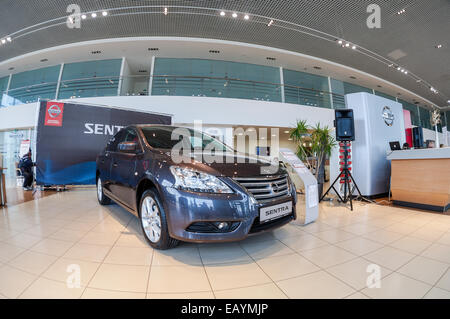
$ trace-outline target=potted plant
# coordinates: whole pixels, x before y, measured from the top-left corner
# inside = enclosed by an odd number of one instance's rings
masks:
[[[323,192],[323,186],[325,179],[325,165],[326,157],[331,155],[331,151],[336,145],[336,141],[331,134],[331,129],[327,126],[322,127],[319,122],[314,126],[309,126],[306,120],[298,120],[295,127],[290,132],[290,136],[297,144],[297,155],[308,167],[315,176],[318,183],[318,193],[320,198]]]

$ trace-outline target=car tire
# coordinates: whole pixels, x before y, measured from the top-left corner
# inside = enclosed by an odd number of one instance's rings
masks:
[[[154,249],[164,250],[172,248],[178,245],[179,241],[170,237],[168,229],[167,216],[161,203],[161,201],[157,193],[153,189],[149,189],[142,194],[139,207],[139,217],[142,230],[147,241]]]
[[[104,194],[102,181],[101,181],[100,177],[97,177],[97,184],[96,182],[97,190],[97,198],[100,205],[107,205],[111,203],[111,199]]]

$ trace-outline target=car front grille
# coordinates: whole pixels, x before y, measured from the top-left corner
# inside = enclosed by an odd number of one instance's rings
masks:
[[[247,191],[251,193],[258,202],[262,203],[278,199],[289,195],[289,190],[288,175],[276,175],[278,176],[250,177],[247,178],[239,177],[234,178],[234,180],[244,187]]]

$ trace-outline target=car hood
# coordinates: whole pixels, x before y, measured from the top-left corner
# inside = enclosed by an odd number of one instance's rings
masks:
[[[184,167],[188,167],[194,169],[217,176],[236,177],[250,177],[270,175],[277,175],[286,173],[286,170],[276,162],[271,162],[267,160],[246,154],[229,152],[214,156],[214,154],[201,152],[196,152],[190,153],[182,163],[176,163],[171,156],[170,152],[165,152],[164,155],[172,165],[176,165]]]

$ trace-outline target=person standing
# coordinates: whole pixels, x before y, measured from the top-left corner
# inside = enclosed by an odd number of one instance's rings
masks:
[[[32,157],[31,148],[20,160],[19,164],[19,168],[24,178],[23,187],[24,190],[28,191],[33,190],[32,185],[34,178],[32,168],[36,164],[32,162]]]

